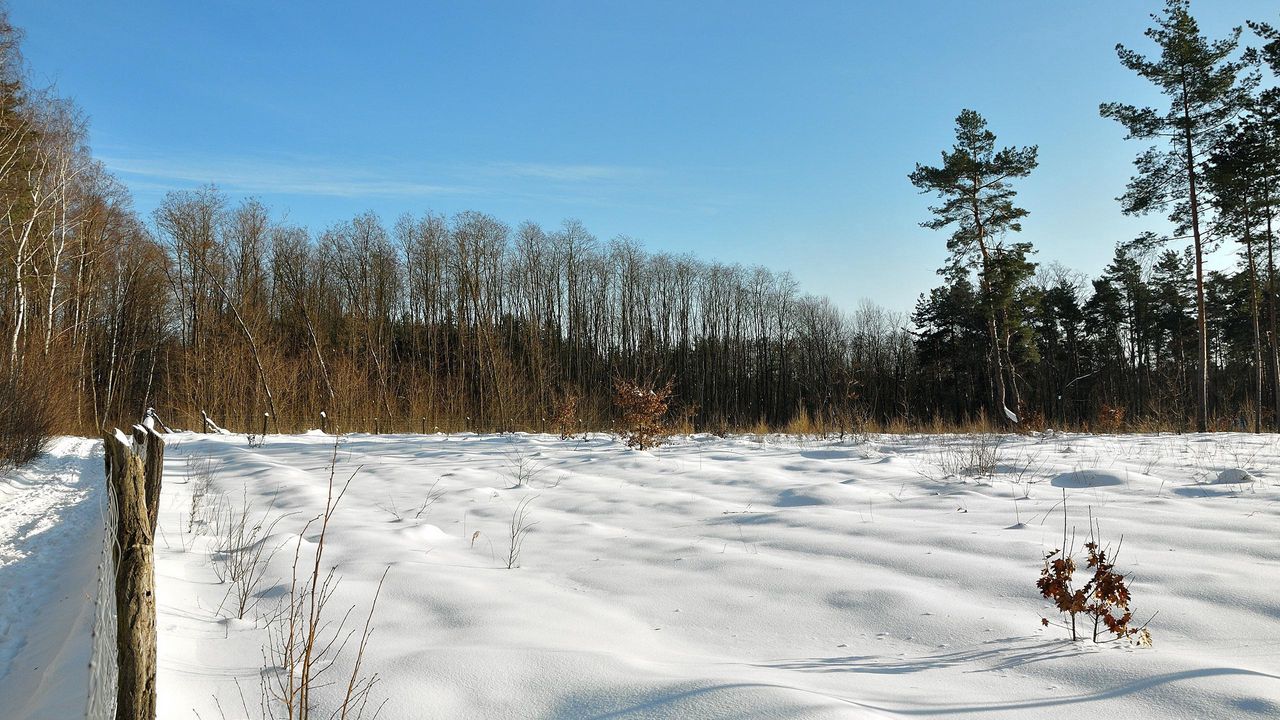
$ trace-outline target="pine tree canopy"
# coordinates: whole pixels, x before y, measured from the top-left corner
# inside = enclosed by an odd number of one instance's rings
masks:
[[[956,119],[956,142],[951,151],[942,151],[942,165],[934,167],[918,164],[909,177],[912,183],[923,192],[936,194],[945,203],[929,208],[935,217],[920,224],[928,229],[940,229],[953,225],[957,226],[948,242],[954,263],[962,267],[971,267],[977,264],[981,245],[1007,231],[1021,231],[1020,220],[1029,213],[1013,203],[1016,192],[1008,181],[1026,176],[1037,166],[1037,146],[996,148],[996,135],[988,129],[986,120],[977,112],[965,108]]]

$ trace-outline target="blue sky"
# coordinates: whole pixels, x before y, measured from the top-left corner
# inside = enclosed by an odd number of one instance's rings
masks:
[[[9,0],[13,21],[27,31],[25,51],[39,81],[53,83],[90,115],[93,150],[132,189],[138,209],[147,214],[167,191],[214,182],[233,196],[255,195],[289,221],[315,230],[370,209],[390,224],[401,212],[483,210],[514,225],[528,218],[551,228],[570,216],[580,219],[602,240],[624,233],[658,249],[792,271],[807,292],[825,294],[848,309],[865,297],[902,312],[939,280],[934,273],[945,257],[944,234],[919,228],[929,203],[905,178],[917,161],[933,163],[951,142],[954,117],[966,106],[985,114],[1003,144],[1039,144],[1041,168],[1020,186],[1022,204],[1031,211],[1021,237],[1038,246],[1038,259],[1096,273],[1109,261],[1115,242],[1160,225],[1159,220],[1124,218],[1116,203],[1139,147],[1096,111],[1099,101],[1155,101],[1151,89],[1118,65],[1114,43],[1151,50],[1142,33],[1163,2],[922,2],[342,2]],[[1272,0],[1198,1],[1192,6],[1204,29],[1216,37],[1247,19],[1280,20]]]

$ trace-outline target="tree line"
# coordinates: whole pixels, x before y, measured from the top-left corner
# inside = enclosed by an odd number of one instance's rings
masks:
[[[1121,64],[1155,86],[1166,100],[1166,107],[1144,107],[1121,102],[1101,103],[1101,116],[1118,121],[1130,139],[1147,144],[1134,161],[1134,175],[1118,200],[1125,215],[1165,214],[1173,231],[1122,241],[1101,277],[1090,279],[1057,266],[1036,267],[1031,243],[1009,241],[1029,212],[1015,204],[1013,181],[1028,176],[1037,167],[1037,147],[998,147],[984,117],[967,109],[956,120],[956,142],[938,166],[918,165],[909,178],[916,187],[943,200],[923,226],[949,230],[950,261],[940,272],[946,281],[919,302],[912,318],[919,329],[917,358],[932,388],[926,393],[947,415],[972,411],[976,398],[989,416],[1016,425],[1026,416],[1041,421],[1114,425],[1129,417],[1174,427],[1260,429],[1280,423],[1280,351],[1274,229],[1280,181],[1280,89],[1262,82],[1280,75],[1280,30],[1263,22],[1247,23],[1260,47],[1241,48],[1243,26],[1218,41],[1203,36],[1186,0],[1169,0],[1146,34],[1159,53],[1151,58],[1120,43],[1115,49]],[[1232,248],[1239,260],[1231,271],[1205,271],[1205,255],[1220,248]]]
[[[0,236],[1,370],[0,422],[39,418],[57,430],[82,432],[135,419],[150,406],[172,425],[199,427],[201,410],[235,429],[258,429],[266,412],[273,430],[314,428],[321,413],[350,430],[543,430],[569,406],[584,429],[606,429],[615,421],[614,380],[625,379],[672,386],[671,421],[696,430],[910,427],[976,422],[1117,429],[1134,425],[1259,429],[1280,417],[1280,376],[1273,224],[1280,138],[1280,90],[1263,86],[1263,68],[1280,69],[1280,35],[1266,23],[1249,25],[1260,47],[1241,48],[1242,29],[1221,42],[1203,39],[1185,2],[1172,0],[1149,34],[1162,53],[1157,61],[1118,47],[1121,63],[1155,82],[1170,100],[1166,111],[1108,102],[1101,110],[1150,148],[1139,154],[1121,211],[1166,213],[1177,228],[1168,238],[1151,234],[1116,246],[1114,261],[1095,279],[1057,265],[1036,265],[1031,243],[1010,241],[1030,214],[1017,205],[1014,183],[1037,169],[1036,147],[999,148],[983,116],[967,109],[958,117],[956,143],[938,166],[918,165],[909,180],[940,199],[925,226],[952,231],[941,285],[923,296],[908,316],[865,303],[849,312],[804,291],[788,273],[701,260],[689,254],[652,253],[627,236],[603,241],[574,219],[549,229],[528,221],[514,227],[481,212],[406,214],[389,223],[368,212],[317,232],[282,221],[258,199],[231,197],[213,187],[170,193],[146,219],[134,212],[128,194],[87,149],[84,118],[70,101],[32,85],[20,52],[20,34],[0,12]],[[1203,255],[1229,243],[1241,260],[1232,271],[1204,271]]]

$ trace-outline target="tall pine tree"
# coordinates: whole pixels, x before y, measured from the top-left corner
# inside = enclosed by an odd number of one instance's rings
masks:
[[[1245,105],[1257,77],[1245,71],[1246,63],[1230,59],[1238,48],[1241,29],[1237,27],[1227,39],[1211,41],[1204,37],[1189,10],[1189,0],[1167,0],[1164,16],[1152,15],[1156,25],[1144,33],[1160,47],[1160,58],[1151,60],[1119,43],[1116,48],[1121,64],[1156,85],[1170,101],[1167,111],[1115,102],[1100,105],[1101,116],[1116,119],[1127,129],[1129,139],[1164,142],[1167,148],[1152,146],[1135,159],[1136,172],[1121,200],[1126,214],[1142,214],[1167,209],[1179,235],[1191,234],[1194,249],[1199,341],[1199,371],[1196,422],[1199,432],[1207,430],[1209,389],[1208,334],[1205,316],[1203,256],[1205,241],[1199,188],[1200,166],[1208,152],[1218,143],[1225,127]]]
[[[1270,361],[1272,372],[1272,402],[1275,429],[1280,430],[1280,320],[1278,314],[1280,303],[1280,290],[1277,286],[1275,252],[1276,239],[1273,230],[1273,223],[1280,200],[1280,87],[1270,87],[1260,92],[1253,105],[1253,118],[1262,144],[1263,182],[1261,186],[1265,233],[1264,237],[1267,272],[1268,338],[1270,346]],[[1251,21],[1247,25],[1265,42],[1258,52],[1259,59],[1270,68],[1273,77],[1280,76],[1280,30],[1270,24]]]
[[[1219,234],[1236,238],[1242,245],[1242,261],[1248,280],[1248,302],[1252,333],[1253,383],[1252,431],[1261,432],[1264,372],[1259,299],[1257,231],[1266,208],[1266,190],[1268,165],[1265,146],[1259,126],[1250,119],[1237,127],[1231,127],[1226,141],[1212,154],[1206,169],[1206,186],[1216,211],[1216,223]]]
[[[944,203],[930,208],[934,218],[920,224],[929,229],[955,228],[947,244],[951,257],[949,267],[939,271],[943,274],[961,273],[976,267],[989,342],[988,353],[992,415],[1017,423],[1018,406],[1015,398],[1013,411],[1009,410],[1010,385],[1015,381],[1010,353],[1011,327],[1001,325],[1015,292],[1008,282],[1024,278],[1030,273],[1009,271],[1011,265],[1023,264],[1030,245],[1019,244],[1008,254],[1001,240],[1006,231],[1021,231],[1021,220],[1029,212],[1012,204],[1016,193],[1008,181],[1028,176],[1037,165],[1037,146],[996,149],[996,135],[988,129],[986,120],[974,110],[964,109],[956,119],[956,141],[951,151],[942,151],[942,164],[936,167],[918,164],[909,177],[912,183],[924,193],[935,193]]]

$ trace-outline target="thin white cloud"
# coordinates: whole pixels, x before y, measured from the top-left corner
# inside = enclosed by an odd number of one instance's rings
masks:
[[[638,179],[648,174],[647,169],[634,167],[584,164],[509,163],[492,163],[487,166],[494,174],[514,177],[529,178],[568,182],[616,181]]]
[[[159,190],[176,189],[212,183],[226,190],[248,194],[350,197],[418,197],[467,194],[519,194],[530,183],[552,183],[565,186],[615,184],[642,179],[649,172],[642,168],[602,165],[499,162],[459,168],[433,168],[430,172],[438,181],[430,182],[421,179],[422,172],[413,172],[394,160],[375,166],[345,166],[309,158],[218,158],[138,156],[125,153],[102,155],[106,167],[137,189]]]
[[[253,158],[221,160],[145,158],[141,157],[106,156],[101,159],[109,169],[131,185],[171,189],[211,183],[228,190],[252,194],[279,194],[351,197],[368,196],[416,197],[474,192],[473,188],[457,185],[431,183],[358,169],[330,166],[306,160],[269,161]]]

